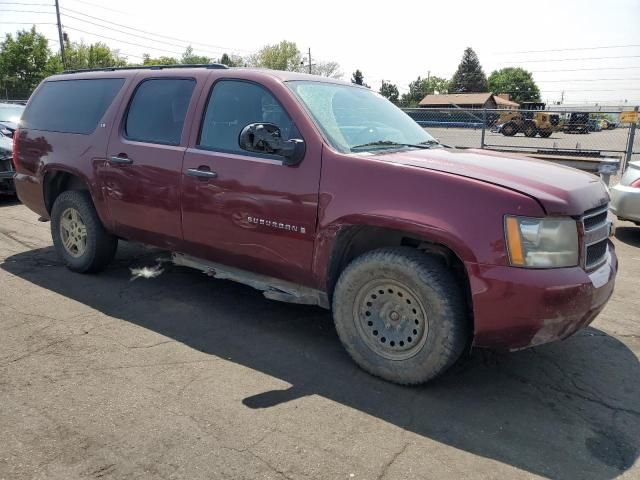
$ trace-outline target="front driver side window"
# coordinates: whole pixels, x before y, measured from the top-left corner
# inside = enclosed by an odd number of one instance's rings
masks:
[[[281,130],[282,139],[286,140],[301,137],[292,120],[272,94],[263,87],[251,82],[232,80],[221,80],[215,84],[209,98],[201,129],[198,146],[204,149],[231,153],[250,154],[239,147],[239,135],[243,128],[252,123],[273,123]]]

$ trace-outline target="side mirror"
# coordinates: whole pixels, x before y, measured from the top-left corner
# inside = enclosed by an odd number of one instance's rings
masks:
[[[300,139],[283,140],[280,129],[275,124],[269,123],[252,123],[243,128],[239,136],[239,146],[244,150],[257,153],[275,154],[284,157],[286,165],[297,165],[303,159],[306,149],[304,141]]]

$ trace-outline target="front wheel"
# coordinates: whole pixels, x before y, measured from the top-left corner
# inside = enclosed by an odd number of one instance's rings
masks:
[[[464,297],[452,273],[440,260],[410,247],[393,247],[376,250],[360,256],[343,271],[335,288],[333,299],[333,312],[336,329],[345,348],[358,365],[371,374],[399,384],[417,384],[429,381],[449,368],[463,352],[468,336]]]
[[[524,127],[523,131],[526,137],[530,137],[531,138],[535,137],[538,132],[536,127],[534,123],[530,122],[528,122]]]
[[[107,232],[101,222],[98,216],[88,191],[65,191],[56,198],[51,213],[51,229],[54,245],[58,254],[70,270],[81,273],[91,273],[103,270],[114,257],[117,247],[117,238]]]

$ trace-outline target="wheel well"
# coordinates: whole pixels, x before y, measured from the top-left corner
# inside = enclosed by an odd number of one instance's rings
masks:
[[[473,333],[473,310],[469,280],[467,272],[463,262],[450,248],[445,245],[420,238],[399,230],[367,226],[353,226],[342,230],[338,235],[335,242],[328,269],[327,282],[327,292],[330,303],[332,298],[335,285],[341,273],[352,260],[365,253],[380,248],[394,246],[407,246],[415,248],[440,259],[448,266],[453,273],[465,297],[467,310],[471,331]]]
[[[53,205],[57,197],[63,192],[71,190],[88,190],[87,184],[79,177],[68,172],[54,171],[46,174],[44,181],[44,193],[45,205],[48,213],[51,213]]]

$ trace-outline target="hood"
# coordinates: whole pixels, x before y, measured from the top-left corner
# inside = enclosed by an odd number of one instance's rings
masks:
[[[11,138],[4,136],[0,134],[0,159],[8,158],[12,156],[13,142]]]
[[[0,120],[0,128],[5,128],[10,131],[13,132],[17,129],[18,125],[17,123],[12,121],[6,120]]]
[[[540,203],[548,215],[580,215],[590,209],[600,206],[608,201],[609,197],[604,185],[597,176],[576,169],[555,164],[547,161],[539,160],[504,152],[471,149],[459,150],[442,148],[419,150],[404,150],[375,154],[376,158],[391,162],[443,172],[475,179],[507,188],[534,198]]]

